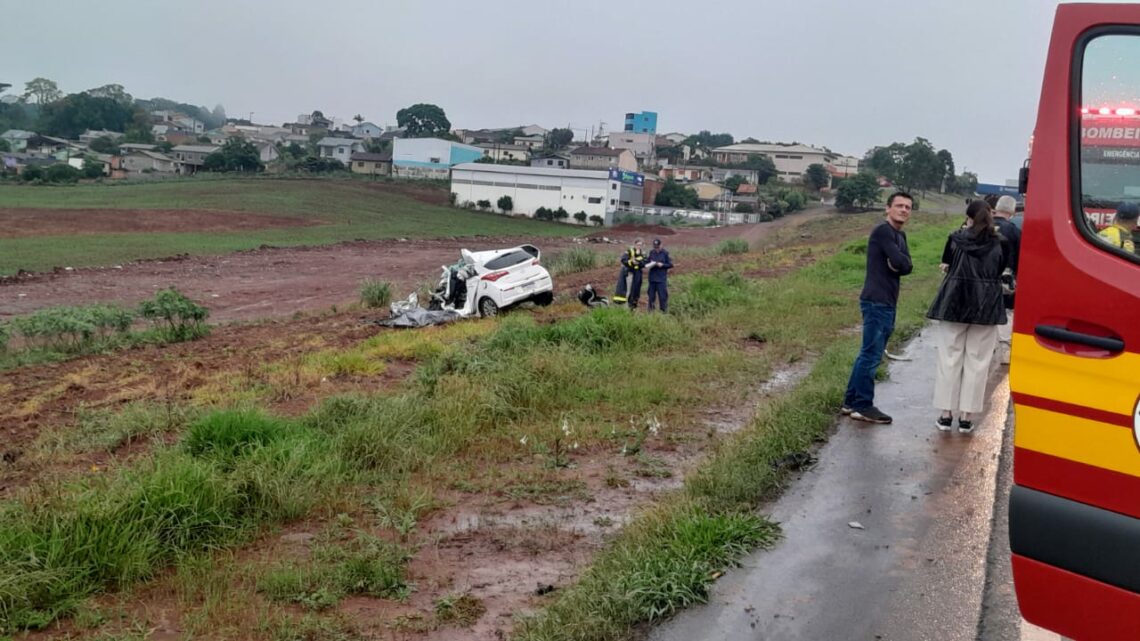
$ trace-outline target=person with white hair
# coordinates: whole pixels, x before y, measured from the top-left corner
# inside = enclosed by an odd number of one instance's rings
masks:
[[[1012,196],[1004,195],[997,200],[993,215],[995,225],[1001,235],[1008,242],[1008,265],[1002,276],[1004,305],[1007,311],[1008,322],[998,326],[998,340],[997,347],[1000,364],[1009,365],[1010,358],[1013,321],[1012,322],[1015,295],[1014,291],[1016,282],[1021,235],[1021,229],[1011,220],[1016,211],[1017,202]]]

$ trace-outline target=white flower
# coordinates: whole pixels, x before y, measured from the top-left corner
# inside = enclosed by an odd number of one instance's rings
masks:
[[[521,439],[520,437],[520,443],[525,446],[527,444],[528,438],[528,437],[524,435]]]
[[[566,437],[570,437],[572,433],[568,423],[567,419],[564,418],[562,422],[562,426],[561,428],[563,433]]]

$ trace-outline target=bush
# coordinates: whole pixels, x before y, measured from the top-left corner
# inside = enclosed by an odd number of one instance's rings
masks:
[[[10,338],[10,331],[6,324],[0,323],[0,352],[4,352],[7,348],[7,344]]]
[[[758,218],[759,222],[771,222],[775,219],[770,213],[765,212],[760,214],[759,214]]]
[[[336,159],[307,156],[298,166],[299,169],[310,173],[329,173],[346,170],[346,168],[342,162]]]
[[[573,214],[573,218],[580,224],[585,224],[588,217],[585,211],[580,211]]]
[[[58,183],[76,183],[82,175],[79,170],[67,164],[61,163],[57,163],[47,167],[44,172],[44,178],[45,182]]]
[[[604,218],[599,215],[590,215],[589,220],[599,227],[604,225]]]
[[[513,199],[509,196],[504,195],[498,199],[497,204],[498,208],[504,213],[509,214],[513,209]]]
[[[754,213],[755,209],[751,203],[742,202],[735,204],[734,211],[738,213]]]
[[[560,207],[553,212],[554,216],[557,220],[564,220],[568,219],[570,215],[569,212],[562,207]]]
[[[35,165],[30,166],[26,166],[20,174],[20,179],[25,182],[31,182],[44,179],[44,171],[42,167]]]
[[[98,304],[82,307],[57,307],[42,309],[28,316],[14,319],[12,324],[31,344],[63,351],[79,351],[88,346],[97,338],[102,338],[113,333],[125,333],[129,328],[133,319],[131,312],[111,305]]]
[[[540,220],[553,220],[553,212],[544,206],[540,206],[535,210],[534,214],[534,218]]]
[[[151,320],[165,340],[172,342],[196,339],[206,335],[210,329],[205,322],[209,314],[208,309],[193,302],[173,287],[157,293],[154,299],[143,301],[138,308],[140,316]]]
[[[745,240],[741,238],[731,238],[720,242],[716,247],[717,254],[722,255],[739,254],[748,253],[750,249],[749,243]]]
[[[360,295],[362,304],[366,307],[371,308],[383,308],[391,301],[391,284],[386,281],[378,281],[367,279],[361,285]]]
[[[491,209],[491,201],[486,199],[482,199],[475,202],[478,208],[484,211]]]

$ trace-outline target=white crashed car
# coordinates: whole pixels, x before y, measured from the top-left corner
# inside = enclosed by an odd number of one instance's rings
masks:
[[[553,283],[549,273],[540,263],[541,251],[532,245],[521,245],[505,249],[481,251],[461,250],[461,260],[456,264],[442,266],[441,278],[431,298],[429,309],[453,310],[463,316],[494,316],[501,310],[526,301],[531,301],[539,305],[548,305],[553,302]]]

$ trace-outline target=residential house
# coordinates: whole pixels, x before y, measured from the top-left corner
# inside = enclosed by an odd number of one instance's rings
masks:
[[[120,154],[142,151],[153,151],[157,149],[157,145],[140,143],[123,143],[119,145]]]
[[[83,170],[89,162],[101,165],[103,175],[109,176],[113,155],[90,152],[82,156],[69,159],[68,163],[77,169]]]
[[[34,166],[44,167],[58,163],[54,158],[20,152],[0,152],[0,166],[2,166],[4,172],[21,175],[26,168]]]
[[[201,169],[207,156],[221,148],[220,147],[211,145],[178,145],[173,148],[171,153],[181,166],[180,173],[187,174],[194,174]]]
[[[713,170],[711,167],[697,166],[676,165],[662,168],[657,174],[663,179],[672,179],[678,182],[691,182],[710,181],[714,180]]]
[[[670,143],[676,144],[680,144],[689,138],[688,135],[676,132],[671,132],[673,133],[664,134],[663,138],[667,139]]]
[[[531,149],[525,146],[490,143],[475,144],[475,146],[483,150],[484,158],[488,158],[497,162],[515,161],[524,162],[528,162],[531,157]]]
[[[834,178],[843,178],[857,174],[859,170],[860,162],[859,158],[848,156],[839,156],[826,166],[829,173]]]
[[[117,169],[119,169],[127,176],[134,174],[175,174],[181,172],[181,164],[168,155],[154,151],[135,151],[120,155]],[[112,178],[116,168],[112,164]]]
[[[202,135],[209,139],[211,145],[215,145],[219,146],[224,145],[231,135],[222,130],[216,129],[204,132]]]
[[[357,138],[366,139],[378,138],[383,133],[383,129],[379,126],[369,121],[365,121],[354,125],[351,129],[352,135]]]
[[[492,143],[501,142],[504,134],[513,130],[505,129],[482,129],[476,130],[456,129],[455,134],[463,143],[472,145],[484,143]]]
[[[519,127],[525,136],[538,136],[545,137],[551,131],[538,125],[530,125]]]
[[[399,138],[394,141],[392,164],[392,175],[403,177],[419,178],[448,179],[452,166],[462,163],[473,162],[483,157],[483,149],[469,145],[436,138]]]
[[[746,204],[752,207],[754,212],[762,212],[765,208],[760,201],[758,187],[756,184],[746,183],[741,183],[738,187],[730,199],[734,210],[737,204]]]
[[[801,182],[808,166],[817,163],[826,166],[840,157],[840,154],[802,144],[740,143],[713,149],[713,158],[719,164],[734,164],[747,162],[749,156],[758,155],[771,159],[775,165],[778,179],[785,182]]]
[[[36,138],[38,136],[34,132],[15,129],[10,129],[1,134],[0,138],[8,142],[11,152],[22,152],[27,149],[29,140]]]
[[[610,132],[609,137],[609,147],[617,149],[628,149],[632,151],[637,161],[643,166],[652,166],[656,161],[656,134],[648,132],[644,133],[624,131],[620,132]]]
[[[202,134],[205,130],[205,123],[198,119],[180,112],[169,110],[156,110],[151,112],[152,119],[158,123],[172,126],[192,134]]]
[[[543,147],[545,143],[545,137],[542,135],[531,135],[529,136],[515,136],[513,139],[513,145],[523,146],[529,149],[539,149]]]
[[[89,144],[93,141],[97,139],[106,137],[112,140],[120,140],[125,134],[125,133],[106,130],[90,130],[90,129],[79,135],[79,141],[85,144]]]
[[[747,169],[725,168],[717,167],[712,169],[712,181],[722,183],[735,176],[739,177],[748,183],[755,184],[759,184],[759,171]]]
[[[371,153],[363,152],[353,153],[350,157],[350,170],[354,173],[368,175],[381,175],[386,176],[391,175],[392,167],[392,154],[390,150],[382,153]]]
[[[723,209],[727,204],[730,192],[720,185],[710,182],[699,182],[688,185],[697,192],[699,202],[702,208],[707,209]]]
[[[357,139],[332,137],[326,136],[320,140],[317,144],[318,151],[321,158],[329,158],[338,160],[346,164],[350,161],[350,157],[353,153],[364,152],[365,149],[362,141]]]
[[[280,157],[280,153],[274,143],[266,141],[253,141],[254,146],[258,149],[260,159],[262,163],[267,164],[274,162]]]
[[[583,146],[570,151],[571,165],[574,169],[582,169],[586,170],[618,168],[628,171],[637,171],[638,165],[633,152],[627,149],[615,149],[607,147],[597,147]]]
[[[532,167],[538,167],[562,169],[570,168],[570,159],[568,155],[562,154],[551,154],[533,157],[530,162]]]

